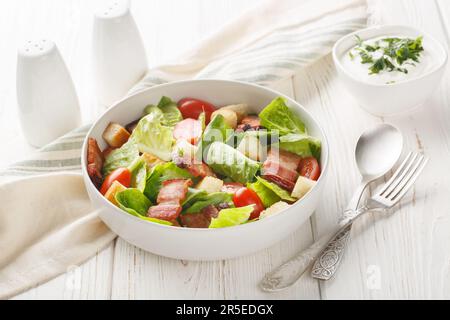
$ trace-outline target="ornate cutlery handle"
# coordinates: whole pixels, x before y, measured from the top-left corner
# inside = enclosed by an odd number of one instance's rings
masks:
[[[340,263],[345,252],[345,250],[351,231],[352,225],[349,225],[349,227],[339,233],[330,241],[328,245],[319,256],[316,260],[314,264],[310,275],[314,278],[322,280],[327,280],[331,279],[334,275]]]
[[[345,212],[343,220],[341,220],[339,230],[330,236],[329,234],[322,237],[308,248],[293,258],[265,276],[259,285],[263,291],[270,292],[279,291],[291,286],[303,275],[322,252],[330,245],[330,241],[334,241],[337,247],[339,242],[346,241],[346,237],[340,237],[340,235],[348,235],[351,229],[352,223],[363,214],[367,211],[367,207],[364,207],[355,212],[351,211]]]
[[[275,270],[264,277],[260,284],[260,286],[263,291],[272,292],[281,290],[291,286],[305,273],[318,256],[326,247],[331,239],[337,234],[347,229],[351,226],[351,221],[348,224],[340,228],[338,232],[331,237],[329,235],[321,238],[308,248],[292,259],[285,263]]]
[[[311,273],[311,277],[321,280],[330,280],[336,272],[344,255],[352,227],[352,222],[348,227],[335,235],[326,247],[317,258],[313,266]],[[344,212],[340,225],[346,224],[349,221],[353,221],[363,213],[372,210],[382,210],[382,208],[370,208],[366,204],[355,212],[351,210]]]

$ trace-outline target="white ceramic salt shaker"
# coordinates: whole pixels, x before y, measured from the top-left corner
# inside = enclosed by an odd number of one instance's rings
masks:
[[[16,86],[20,121],[25,137],[32,146],[41,147],[81,125],[81,118],[78,99],[72,79],[65,63],[55,43],[49,40],[44,39],[35,41],[28,41],[18,50]]]
[[[124,0],[114,0],[98,11],[95,15],[93,35],[93,55],[96,86],[99,103],[107,108],[113,103],[122,98],[145,74],[148,68],[145,49],[138,29],[134,19],[130,11],[130,1]]]

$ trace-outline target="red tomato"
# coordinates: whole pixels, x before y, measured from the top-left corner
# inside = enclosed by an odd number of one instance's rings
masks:
[[[199,115],[204,112],[206,117],[206,124],[210,122],[211,114],[217,109],[213,105],[207,102],[197,99],[189,98],[185,98],[180,100],[178,104],[179,109],[182,114],[184,119],[190,118],[194,119],[198,119]]]
[[[221,192],[224,192],[232,194],[236,193],[239,189],[243,188],[244,186],[243,184],[234,182],[229,182],[231,183],[224,183],[223,188],[222,186]]]
[[[176,140],[186,140],[190,143],[194,145],[200,138],[202,134],[202,125],[200,121],[189,118],[180,122],[175,126],[174,130],[173,135]]]
[[[233,197],[233,201],[236,207],[244,207],[250,205],[254,205],[254,210],[251,214],[250,216],[250,220],[252,220],[258,218],[263,210],[264,210],[264,207],[262,202],[256,193],[252,190],[244,187],[240,189],[235,193]]]
[[[115,181],[117,181],[127,188],[130,187],[131,183],[131,173],[129,169],[125,168],[118,168],[106,177],[101,187],[100,191],[104,196],[108,190],[114,182]]]
[[[313,180],[317,181],[320,176],[321,172],[321,170],[318,162],[316,158],[312,157],[308,157],[301,160],[300,165],[300,175],[310,179]]]

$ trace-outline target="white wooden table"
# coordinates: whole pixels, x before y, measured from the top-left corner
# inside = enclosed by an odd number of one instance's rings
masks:
[[[286,240],[268,249],[248,257],[218,262],[189,262],[167,259],[145,252],[119,239],[86,263],[53,280],[16,297],[22,299],[211,299],[257,299],[347,299],[450,298],[450,80],[448,71],[441,86],[423,108],[416,113],[404,117],[384,119],[372,116],[360,109],[338,83],[331,59],[327,57],[290,79],[277,84],[275,88],[293,97],[307,107],[323,124],[330,139],[331,151],[331,169],[324,199],[310,221]],[[313,238],[323,234],[333,227],[359,179],[352,156],[355,140],[366,127],[378,122],[391,122],[404,132],[407,149],[424,151],[431,159],[424,175],[395,215],[388,217],[370,215],[356,225],[349,248],[336,279],[322,284],[306,276],[294,287],[279,294],[265,294],[258,290],[257,283],[264,274],[313,242]],[[72,73],[81,101],[84,122],[92,121],[101,111],[97,106],[90,63],[92,13],[101,2],[78,0],[2,0],[0,14],[0,115],[1,151],[0,166],[4,166],[22,157],[32,151],[23,138],[16,114],[15,85],[15,49],[24,39],[47,37],[57,42]],[[133,0],[133,12],[143,35],[152,65],[160,64],[258,2],[257,0]],[[403,23],[423,28],[448,46],[450,42],[450,0],[377,0],[383,23]]]

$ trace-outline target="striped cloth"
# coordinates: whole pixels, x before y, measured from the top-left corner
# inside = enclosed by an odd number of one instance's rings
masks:
[[[313,1],[285,0],[281,1],[271,0],[249,11],[191,50],[175,60],[176,62],[150,70],[144,79],[129,91],[131,95],[155,85],[177,80],[214,78],[240,80],[268,86],[273,83],[291,76],[301,69],[329,53],[333,45],[340,37],[366,26],[368,13],[365,1],[359,0],[329,0]],[[89,126],[84,126],[66,135],[43,148],[26,160],[14,164],[0,174],[1,179],[60,171],[80,171],[80,150]]]
[[[92,210],[81,177],[67,172],[80,173],[80,149],[90,126],[85,126],[71,132],[33,154],[29,159],[15,163],[0,173],[0,200],[7,205],[0,207],[0,224],[7,232],[0,233],[0,299],[12,296],[65,272],[70,266],[79,264],[94,255],[114,239],[115,235],[100,221],[96,212]],[[268,85],[292,75],[302,68],[328,54],[335,41],[346,34],[366,26],[368,15],[366,1],[360,0],[270,0],[249,11],[169,64],[151,70],[128,94],[133,94],[157,84],[185,79],[218,78],[239,80]],[[28,176],[38,176],[32,179],[17,179]],[[21,201],[26,193],[26,201]]]

